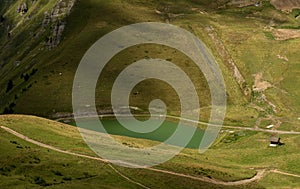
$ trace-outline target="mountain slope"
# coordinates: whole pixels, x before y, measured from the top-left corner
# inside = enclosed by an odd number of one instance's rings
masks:
[[[298,27],[299,22],[295,17],[298,12],[284,13],[277,10],[267,1],[263,1],[257,7],[247,1],[240,2],[248,5],[244,7],[225,1],[162,1],[121,0],[115,1],[87,0],[76,2],[71,12],[65,12],[59,20],[54,19],[43,29],[42,25],[56,8],[60,1],[37,1],[33,4],[27,0],[28,12],[18,14],[17,9],[22,3],[13,1],[1,2],[1,11],[3,16],[2,31],[10,25],[12,31],[9,38],[7,32],[1,33],[1,45],[4,49],[1,53],[0,108],[6,113],[21,113],[41,115],[46,117],[68,115],[72,112],[71,102],[72,82],[77,66],[85,52],[94,42],[107,33],[122,26],[134,23],[149,21],[169,22],[188,30],[197,35],[211,50],[215,56],[222,70],[226,82],[228,97],[228,110],[226,118],[226,122],[231,124],[264,127],[268,124],[282,125],[281,129],[298,130],[299,101],[299,89],[292,82],[298,82],[298,59],[297,52],[299,38],[282,41],[276,40],[275,33],[281,29],[292,29]],[[172,54],[173,49],[167,49],[155,46],[134,47],[116,56],[110,63],[104,76],[104,82],[112,83],[114,78],[124,66],[144,57],[171,59],[175,63],[187,70],[193,63],[179,53]],[[178,114],[178,98],[168,86],[149,82],[136,87],[141,94],[133,97],[132,104],[147,112],[148,102],[152,99],[158,97],[166,101],[169,106],[169,114]],[[200,72],[191,71],[190,76],[199,84],[200,98],[202,110],[200,118],[206,121],[209,117],[209,93],[206,82]],[[103,89],[100,83],[96,103],[99,111],[106,112],[111,111],[110,98],[110,86]],[[235,74],[238,68],[243,82],[239,82]],[[68,3],[58,7],[69,7]],[[249,90],[245,97],[245,89]],[[58,44],[56,39],[60,39]]]
[[[171,160],[151,169],[132,169],[116,166],[112,167],[100,160],[88,147],[82,139],[78,131],[75,127],[38,117],[18,115],[1,115],[0,120],[0,125],[10,129],[0,128],[1,142],[0,149],[6,153],[0,153],[0,181],[2,188],[27,188],[39,188],[45,186],[52,188],[81,188],[85,186],[92,188],[142,188],[138,185],[124,178],[120,173],[131,180],[151,188],[253,188],[276,187],[297,187],[299,183],[299,171],[297,167],[299,163],[299,147],[297,143],[300,138],[296,135],[284,135],[283,139],[286,144],[277,148],[269,148],[267,141],[263,142],[268,136],[267,134],[237,130],[233,133],[224,132],[216,144],[204,154],[200,154],[194,149],[186,149]],[[112,136],[120,142],[126,142],[130,146],[141,147],[156,144],[150,141],[118,136]],[[256,172],[263,173],[255,182],[242,182],[254,176]],[[280,174],[280,183],[273,184],[274,178],[278,178],[276,174]],[[16,133],[12,134],[11,130],[21,133],[22,137],[18,138]],[[206,182],[194,178],[205,178]],[[96,157],[96,159],[89,158],[85,156]],[[37,146],[37,142],[44,145]],[[79,158],[77,154],[83,154]],[[26,136],[27,141],[22,139]],[[35,143],[29,142],[33,140]]]

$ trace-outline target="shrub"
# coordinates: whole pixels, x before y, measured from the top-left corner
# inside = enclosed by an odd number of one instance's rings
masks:
[[[53,173],[58,176],[63,176],[63,175],[60,171],[52,170]]]
[[[0,18],[0,23],[4,22],[5,19],[3,15],[1,15]]]
[[[68,176],[62,178],[64,179],[62,180],[67,181],[71,181],[73,179],[70,177],[66,177]]]
[[[9,80],[7,86],[6,93],[8,93],[14,86],[13,81],[11,80]]]
[[[23,75],[23,78],[25,82],[29,80],[30,76],[28,74],[24,74],[26,75]]]
[[[31,73],[30,74],[31,76],[35,74],[38,70],[39,69],[34,69],[36,68],[32,69]]]
[[[34,179],[34,183],[39,185],[42,186],[46,186],[47,184],[45,180],[39,176],[35,176]]]

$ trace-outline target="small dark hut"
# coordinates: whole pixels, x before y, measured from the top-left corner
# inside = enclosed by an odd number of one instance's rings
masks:
[[[281,144],[280,139],[280,137],[275,136],[271,136],[270,139],[270,146],[275,147]]]

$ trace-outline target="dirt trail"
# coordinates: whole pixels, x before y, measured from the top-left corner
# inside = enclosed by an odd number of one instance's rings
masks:
[[[211,125],[209,126],[214,126],[218,127],[234,129],[247,130],[257,131],[262,132],[272,133],[285,134],[296,135],[300,135],[300,132],[290,131],[277,130],[273,130],[263,129],[255,127],[236,126],[224,125],[219,125],[209,124]],[[166,115],[167,118],[171,118],[180,119],[187,121],[195,122],[199,124],[206,125],[208,125],[209,123],[198,121],[191,120],[183,118],[181,118],[176,116],[172,116]]]
[[[225,128],[238,129],[243,130],[247,130],[256,131],[270,133],[284,134],[293,135],[300,135],[300,132],[288,131],[275,130],[271,130],[256,128],[243,127],[235,126],[222,126]]]
[[[289,176],[296,177],[300,178],[300,175],[293,174],[284,172],[277,170],[272,170],[271,172],[275,173]]]
[[[234,186],[232,185],[241,185],[250,183],[261,179],[269,172],[274,172],[274,173],[286,175],[300,178],[300,175],[292,174],[276,170],[268,171],[265,169],[257,170],[257,174],[254,177],[247,179],[237,181],[227,182],[209,178],[207,177],[198,177],[170,171],[153,168],[144,168],[144,169],[161,173],[177,176],[191,179],[220,185]],[[114,167],[110,164],[110,162],[101,158],[71,152],[63,150],[60,149],[37,141],[32,139],[13,130],[4,126],[0,126],[0,128],[12,134],[17,137],[22,139],[26,141],[44,148],[51,149],[51,150],[75,156],[80,157],[86,158],[99,161],[106,163],[119,175],[130,182],[139,186],[143,188],[149,189],[150,188],[146,186],[129,178],[120,172]]]
[[[23,135],[9,128],[2,126],[0,126],[0,128],[12,134],[17,137],[22,139],[26,141],[41,147],[45,148],[62,153],[67,154],[74,156],[86,158],[103,162],[108,164],[110,168],[114,171],[119,175],[128,181],[141,187],[146,189],[150,189],[150,188],[144,185],[129,178],[123,174],[121,173],[108,162],[108,161],[98,157],[96,157],[80,154],[67,151],[59,149],[55,147],[39,142],[29,138],[29,137]]]
[[[254,177],[247,179],[237,181],[227,182],[214,179],[213,179],[206,177],[199,177],[183,174],[170,171],[163,170],[152,168],[147,168],[145,169],[157,172],[164,173],[181,177],[189,178],[194,180],[198,180],[201,181],[215,184],[219,185],[223,185],[230,186],[247,184],[252,182],[257,181],[264,177],[266,170],[258,170],[257,174]]]
[[[300,132],[291,131],[277,130],[273,130],[263,129],[256,127],[239,126],[225,125],[210,124],[211,127],[212,126],[225,128],[234,129],[247,130],[263,132],[270,133],[286,134],[293,135],[300,135]],[[186,121],[196,123],[202,125],[208,125],[209,123],[206,122],[193,120],[170,115],[166,115],[165,117],[167,118],[171,118]],[[117,115],[127,117],[132,115],[126,114],[106,114],[104,115],[100,115],[97,117],[104,118],[109,117],[113,117]],[[64,120],[73,119],[73,117],[67,117],[65,118],[58,119],[55,121],[60,121]],[[134,114],[135,117],[145,117],[145,114]],[[96,118],[93,116],[84,116],[80,117],[76,117],[79,118],[88,118],[86,117],[92,118]],[[161,115],[156,115],[154,114],[150,116],[157,117],[164,117]]]

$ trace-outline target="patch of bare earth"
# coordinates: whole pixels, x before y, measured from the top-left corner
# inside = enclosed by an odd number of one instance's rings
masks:
[[[270,2],[275,8],[283,11],[287,11],[289,12],[294,9],[300,9],[300,0],[271,0]]]
[[[268,83],[270,82],[264,81],[262,79],[262,73],[259,73],[254,75],[255,79],[253,87],[253,91],[262,92],[271,87],[272,87],[272,84]]]
[[[285,55],[281,55],[279,54],[278,53],[277,58],[285,61],[288,62],[289,60]]]
[[[262,73],[258,73],[253,75],[255,77],[254,84],[252,87],[253,91],[258,92],[261,94],[261,100],[262,100],[268,104],[273,110],[275,113],[277,112],[276,107],[276,105],[272,103],[272,102],[268,100],[266,96],[263,92],[269,88],[274,86],[270,83],[266,81],[265,81],[262,79],[263,75]]]
[[[296,29],[274,29],[273,31],[272,29],[273,36],[274,36],[276,40],[286,40],[291,39],[300,38],[300,30]]]
[[[258,2],[260,1],[256,0],[231,0],[228,4],[228,5],[240,7],[245,7],[247,6],[254,5]]]

